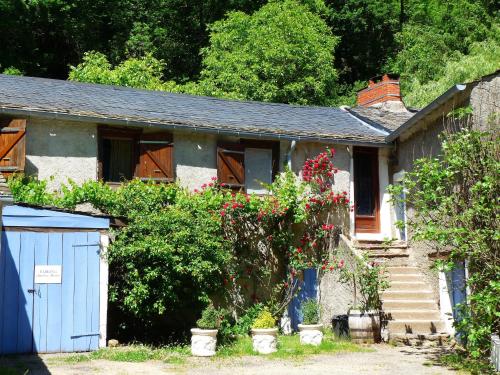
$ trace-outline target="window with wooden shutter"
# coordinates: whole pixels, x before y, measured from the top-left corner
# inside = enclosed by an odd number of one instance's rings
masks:
[[[152,180],[162,182],[174,182],[173,153],[173,146],[172,135],[168,133],[162,132],[160,133],[152,133],[142,134],[139,141],[139,163],[136,172],[136,177],[145,180]]]
[[[0,172],[4,175],[22,171],[24,170],[25,162],[25,143],[26,121],[25,119],[0,119]]]
[[[244,166],[245,151],[244,146],[239,144],[219,144],[217,150],[217,165],[219,182],[224,184],[231,189],[238,190],[245,188],[245,164]]]

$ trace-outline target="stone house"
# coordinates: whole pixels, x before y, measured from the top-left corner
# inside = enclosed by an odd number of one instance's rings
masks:
[[[77,183],[99,179],[113,185],[131,177],[169,183],[175,180],[189,189],[196,189],[215,175],[230,187],[258,194],[263,192],[260,182],[270,183],[278,172],[286,165],[299,175],[304,159],[317,155],[328,146],[336,149],[334,162],[339,171],[335,176],[334,190],[348,192],[355,206],[344,226],[340,246],[356,251],[366,251],[374,258],[388,263],[393,282],[391,289],[384,294],[384,307],[389,317],[388,328],[391,336],[409,338],[416,334],[449,334],[452,328],[443,320],[450,309],[450,300],[439,294],[438,276],[427,271],[428,255],[412,243],[405,232],[395,226],[396,221],[405,217],[406,211],[391,204],[387,186],[397,181],[417,157],[438,151],[437,133],[441,131],[442,117],[452,109],[470,102],[473,106],[485,103],[498,108],[498,75],[465,85],[457,85],[418,112],[406,108],[401,99],[398,76],[386,75],[373,78],[368,87],[358,93],[358,105],[353,108],[310,107],[230,100],[38,78],[0,75],[0,173],[22,172],[49,180],[49,188],[56,189],[69,178]],[[335,314],[346,313],[351,296],[331,279],[326,279],[319,287],[328,321]],[[383,240],[394,240],[388,247]]]

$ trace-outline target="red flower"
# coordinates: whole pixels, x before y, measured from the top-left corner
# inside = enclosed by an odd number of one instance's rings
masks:
[[[223,209],[221,212],[220,210],[220,214],[223,218],[226,214],[226,213]]]
[[[297,248],[297,253],[302,253],[302,248],[300,247]]]
[[[321,270],[325,270],[326,268],[326,266],[324,264],[321,268],[323,269]]]

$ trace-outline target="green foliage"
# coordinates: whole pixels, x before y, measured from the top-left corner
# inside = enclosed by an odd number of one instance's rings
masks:
[[[460,372],[465,371],[473,375],[493,375],[498,373],[494,371],[493,367],[488,359],[477,359],[468,357],[466,353],[457,349],[455,352],[444,354],[437,359],[437,363],[451,368]]]
[[[332,64],[334,60],[333,51],[339,39],[332,36],[325,22],[305,6],[294,0],[271,1],[251,15],[240,12],[229,13],[225,20],[216,22],[210,26],[210,46],[203,50],[203,68],[199,85],[200,92],[213,96],[285,103],[312,104],[325,104],[331,95],[337,76]]]
[[[227,312],[223,309],[219,309],[215,308],[213,304],[210,303],[207,307],[203,310],[201,318],[196,322],[198,328],[203,329],[218,329],[221,325],[223,319]]]
[[[12,66],[7,68],[2,72],[2,74],[11,75],[22,76],[23,74],[24,73],[20,70]]]
[[[275,328],[276,326],[276,320],[272,315],[267,309],[263,309],[259,314],[253,323],[252,328],[259,329],[266,329]]]
[[[87,82],[130,87],[154,90],[164,90],[175,91],[175,82],[162,82],[163,71],[164,65],[163,61],[156,59],[149,53],[141,57],[133,57],[126,60],[115,67],[112,66],[104,54],[97,52],[88,52],[84,54],[83,61],[77,67],[72,66],[69,75],[69,79],[75,81]]]
[[[302,302],[301,307],[301,311],[303,316],[303,320],[302,324],[309,325],[318,324],[320,317],[320,306],[315,299],[309,299]]]
[[[382,309],[382,304],[380,294],[389,287],[388,275],[385,268],[377,262],[369,261],[366,254],[362,258],[357,258],[351,269],[344,266],[341,270],[341,276],[339,280],[352,283],[354,295],[354,303],[353,308],[363,310],[361,311],[378,310]]]
[[[420,80],[419,76],[424,73],[424,69],[414,68],[419,74],[405,73],[402,88],[406,105],[416,107],[422,107],[428,104],[452,86],[458,83],[470,82],[483,76],[494,72],[500,68],[500,44],[498,40],[494,39],[490,39],[485,41],[472,44],[470,47],[470,52],[466,55],[459,53],[455,53],[448,60],[444,59],[440,62],[442,51],[435,51],[435,57],[434,64],[428,63],[433,61],[433,57],[429,56],[427,61],[424,57],[419,63],[414,58],[414,54],[408,51],[408,61],[412,61],[412,64],[422,63],[422,66],[428,65],[429,72],[425,79]],[[432,69],[441,65],[443,66],[439,75],[432,77]]]
[[[259,315],[264,309],[264,305],[261,303],[257,303],[250,306],[238,319],[236,323],[233,328],[233,333],[238,336],[244,336],[249,334],[251,330],[253,324]]]
[[[442,152],[439,158],[425,158],[417,161],[414,170],[406,175],[402,184],[394,186],[390,189],[395,201],[402,190],[406,189],[406,204],[414,209],[415,214],[408,223],[413,232],[413,239],[426,241],[438,251],[449,250],[449,255],[445,262],[439,262],[438,267],[449,271],[456,262],[467,261],[469,276],[467,284],[471,293],[468,297],[468,301],[460,306],[460,318],[457,323],[457,329],[465,340],[469,355],[475,358],[485,356],[489,349],[489,336],[500,329],[500,316],[498,312],[498,297],[500,290],[498,279],[500,272],[499,250],[500,176],[500,144],[498,140],[498,128],[494,126],[490,133],[484,133],[468,130],[467,124],[460,124],[463,128],[460,132],[443,135]]]

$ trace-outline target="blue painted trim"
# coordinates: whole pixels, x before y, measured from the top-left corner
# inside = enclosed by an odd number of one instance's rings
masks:
[[[57,211],[12,205],[4,207],[2,214],[2,218],[3,226],[12,227],[24,227],[63,228],[100,229],[108,229],[111,221],[107,218],[96,217]]]

